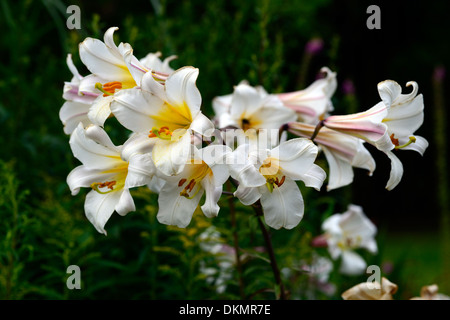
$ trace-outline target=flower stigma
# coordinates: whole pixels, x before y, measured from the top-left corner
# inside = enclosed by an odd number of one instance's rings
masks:
[[[271,159],[266,159],[263,164],[260,168],[259,170],[262,175],[266,178],[266,185],[269,191],[272,193],[275,186],[279,188],[280,187],[284,184],[286,176],[285,178],[284,174],[280,179],[279,169],[281,169],[273,163]]]
[[[408,142],[400,146],[398,144],[398,139],[394,139],[397,140],[397,144],[393,143],[396,145],[395,148],[396,149],[401,149],[408,146],[412,143],[415,143],[416,142],[416,138],[414,136],[410,136]],[[391,139],[392,141],[393,134],[391,135]]]

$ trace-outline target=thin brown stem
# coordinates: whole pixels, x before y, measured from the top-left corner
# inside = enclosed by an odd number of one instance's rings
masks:
[[[285,292],[284,285],[281,279],[280,272],[277,264],[276,259],[274,252],[270,235],[261,219],[263,213],[261,205],[259,200],[252,206],[258,218],[258,223],[262,232],[266,244],[266,248],[270,258],[271,264],[272,269],[276,283],[279,288],[279,292],[280,294],[279,299],[286,300],[287,296]]]
[[[321,120],[317,125],[315,128],[315,129],[310,139],[311,141],[315,141],[314,140],[318,134],[320,130],[324,125],[324,120]]]

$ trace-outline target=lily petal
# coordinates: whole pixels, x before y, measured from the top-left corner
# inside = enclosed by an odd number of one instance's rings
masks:
[[[116,118],[123,126],[132,131],[137,132],[149,132],[153,127],[158,125],[157,120],[153,119],[152,116],[157,113],[164,103],[161,99],[145,91],[134,88],[132,89],[122,90],[114,95],[114,99],[110,107]]]
[[[113,213],[117,204],[119,203],[123,190],[112,192],[105,194],[101,194],[92,189],[88,194],[87,193],[84,207],[86,216],[91,223],[93,224],[97,231],[106,235],[108,235],[104,228],[105,225]]]
[[[275,187],[271,193],[266,186],[259,187],[259,191],[261,192],[261,204],[263,208],[265,221],[271,228],[278,229],[282,228],[291,229],[298,225],[303,217],[304,211],[304,204],[302,196],[298,187],[294,180],[286,177],[286,179],[280,187]]]
[[[126,188],[124,188],[120,197],[119,202],[115,205],[115,210],[119,215],[124,216],[128,213],[136,210],[134,202],[129,190]]]
[[[61,108],[59,114],[60,119],[64,125],[64,132],[67,134],[71,134],[75,129],[81,121],[83,127],[87,126],[92,123],[87,116],[90,106],[89,104],[71,101],[66,101]]]
[[[203,113],[199,112],[195,118],[193,120],[190,126],[191,130],[200,134],[207,137],[211,137],[213,135],[214,129],[214,125]]]
[[[117,81],[132,78],[124,61],[120,53],[116,51],[117,47],[114,45],[115,48],[111,48],[113,41],[111,40],[113,32],[119,28],[114,27],[109,29],[105,34],[105,41],[110,45],[109,47],[99,39],[87,38],[79,45],[79,51],[81,60],[89,70],[92,73],[105,79],[113,79]]]
[[[415,135],[415,142],[407,146],[402,148],[404,150],[413,150],[419,153],[423,156],[423,155],[425,151],[428,147],[429,145],[428,141],[424,138],[420,136]],[[407,141],[402,139],[399,139],[400,144],[406,144]]]
[[[391,190],[395,188],[399,183],[400,182],[403,175],[403,166],[401,162],[398,158],[399,157],[395,156],[393,152],[386,152],[386,154],[389,158],[391,161],[391,166],[390,177],[387,183],[386,188],[387,190]]]
[[[205,203],[200,207],[205,215],[210,218],[217,216],[220,209],[218,202],[222,194],[222,189],[223,191],[222,185],[216,187],[214,180],[211,178],[205,177],[201,182],[202,185],[205,191]]]
[[[294,180],[302,179],[304,174],[309,170],[317,157],[318,149],[311,140],[303,138],[295,138],[282,143],[271,151],[270,157],[277,158],[279,159],[279,165],[282,171]]]
[[[151,154],[135,154],[129,158],[128,172],[125,183],[125,188],[129,188],[141,186],[145,185],[150,183],[153,176],[156,170],[152,160]]]
[[[67,183],[70,189],[73,196],[78,194],[81,187],[90,187],[92,183],[100,181],[105,181],[112,180],[115,174],[110,172],[105,172],[101,170],[97,169],[89,169],[82,165],[73,169],[69,174],[67,178]]]
[[[123,162],[120,158],[118,149],[114,147],[102,145],[86,137],[85,131],[81,122],[72,134],[69,142],[74,156],[82,162],[87,168],[94,169],[103,169],[121,166]]]
[[[101,94],[93,103],[89,110],[88,115],[88,117],[93,124],[103,127],[106,120],[111,114],[111,112],[110,105],[113,100],[114,96],[103,97]]]
[[[190,223],[193,214],[204,192],[203,187],[192,199],[188,199],[180,194],[182,187],[178,187],[177,183],[172,183],[168,181],[161,190],[158,200],[159,208],[157,219],[160,223],[170,225],[175,225],[181,228],[185,228]]]
[[[364,273],[367,267],[367,264],[361,256],[353,251],[348,250],[344,250],[342,253],[342,259],[339,271],[343,274],[348,275],[354,276],[355,275],[360,275]]]
[[[250,205],[254,203],[260,199],[261,197],[261,193],[257,187],[245,187],[241,184],[240,184],[237,189],[234,193],[234,196],[238,198],[241,202],[242,204],[246,205]]]
[[[196,82],[199,72],[198,68],[188,67],[184,67],[177,70],[169,76],[165,83],[166,94],[169,104],[176,106],[181,106],[186,105],[190,110],[193,117],[199,112],[202,99],[199,91],[196,86]]]
[[[329,178],[327,188],[328,191],[342,187],[348,185],[353,182],[354,175],[352,165],[347,161],[338,157],[338,155],[329,150],[327,147],[323,146],[322,149],[323,150],[327,160],[329,168]]]
[[[171,141],[158,139],[156,142],[152,152],[153,161],[157,169],[163,174],[167,176],[171,176],[179,174],[183,169],[187,162],[191,153],[191,136],[189,132],[187,132],[177,141]]]

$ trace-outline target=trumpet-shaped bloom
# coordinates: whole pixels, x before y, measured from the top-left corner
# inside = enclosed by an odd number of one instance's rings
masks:
[[[66,61],[67,65],[73,76],[70,82],[65,82],[63,92],[63,97],[66,101],[61,108],[59,114],[60,119],[64,126],[64,132],[70,135],[80,122],[85,126],[92,124],[87,115],[90,107],[98,95],[94,93],[93,94],[79,95],[79,86],[84,77],[80,75],[77,69],[73,63],[71,54],[68,54]]]
[[[376,164],[369,151],[365,148],[361,139],[326,128],[322,128],[317,135],[314,140],[319,145],[323,151],[327,160],[329,166],[329,170],[327,190],[332,190],[350,184],[353,180],[354,175],[353,171],[353,167],[362,168],[368,170],[371,176],[375,169]],[[304,137],[311,137],[315,131],[315,127],[311,125],[297,122],[289,123],[288,131],[296,135]]]
[[[373,253],[377,253],[377,244],[374,238],[377,230],[374,224],[365,216],[361,207],[354,205],[349,205],[347,211],[341,214],[335,214],[326,219],[322,224],[322,228],[325,232],[325,236],[327,239],[329,253],[334,260],[342,256],[340,272],[349,275],[358,275],[363,273],[366,269],[366,263],[360,255],[354,252],[355,249],[364,248]]]
[[[244,205],[250,205],[260,200],[264,213],[265,222],[274,229],[284,228],[290,229],[298,225],[304,214],[304,204],[302,196],[295,180],[302,180],[306,186],[319,190],[326,176],[325,172],[318,166],[314,164],[318,149],[309,139],[297,138],[282,143],[278,146],[270,150],[250,151],[248,145],[239,146],[233,153],[233,163],[230,167],[231,176],[241,183],[234,194]]]
[[[80,123],[71,136],[70,143],[73,153],[83,164],[71,171],[67,178],[67,182],[73,195],[77,195],[81,187],[87,187],[93,189],[86,195],[85,206],[85,213],[88,219],[100,233],[106,234],[104,227],[114,211],[122,215],[135,210],[135,204],[128,189],[148,184],[154,175],[155,169],[151,159],[151,153],[141,153],[137,150],[152,150],[146,136],[134,135],[122,146],[117,147],[112,142],[104,130],[97,126],[92,125],[85,129]],[[143,144],[148,145],[143,149]]]
[[[175,58],[170,56],[163,62],[159,59],[160,53],[149,54],[140,61],[134,56],[132,47],[127,43],[120,43],[118,47],[114,42],[113,35],[118,28],[113,26],[107,30],[104,36],[104,42],[97,39],[87,38],[80,44],[79,48],[81,60],[92,73],[81,81],[79,90],[84,94],[100,94],[94,102],[88,114],[89,117],[94,124],[102,126],[111,113],[110,106],[115,92],[124,89],[128,89],[140,86],[143,75],[150,71],[153,76],[162,82],[170,75],[163,71],[173,72],[168,63]]]
[[[423,155],[428,145],[427,139],[413,134],[422,125],[424,117],[424,106],[422,94],[417,95],[418,90],[418,86],[416,82],[408,82],[406,86],[412,86],[414,90],[409,94],[401,94],[402,89],[400,85],[394,81],[390,80],[386,80],[378,84],[378,89],[380,96],[388,111],[386,116],[382,121],[387,127],[387,134],[390,138],[393,147],[397,150],[413,150]],[[391,191],[401,180],[403,173],[403,167],[401,162],[393,152],[387,151],[386,153],[391,160],[391,169],[390,178],[387,184],[386,188]]]
[[[245,131],[249,129],[278,129],[284,124],[290,121],[294,121],[296,118],[295,112],[285,107],[279,98],[275,95],[270,95],[261,87],[254,88],[242,81],[234,90],[233,94],[220,97],[216,97],[213,101],[213,105],[216,115],[219,128],[232,127],[243,129]]]
[[[373,145],[385,153],[391,161],[391,168],[390,177],[385,188],[391,190],[397,186],[401,179],[403,174],[403,167],[401,162],[392,151],[396,149],[415,150],[422,155],[428,146],[428,142],[423,138],[419,136],[415,136],[414,132],[420,127],[423,122],[423,99],[422,95],[417,95],[418,87],[415,82],[408,82],[407,86],[413,86],[413,91],[409,94],[401,94],[401,87],[395,81],[387,80],[378,84],[378,90],[382,101],[367,111],[355,114],[340,116],[330,116],[321,122],[326,127],[343,133],[355,136]]]
[[[166,182],[160,192],[158,201],[159,207],[157,218],[160,223],[171,225],[175,225],[181,228],[186,227],[190,222],[193,214],[198,205],[203,194],[206,194],[205,202],[201,207],[204,214],[208,217],[214,217],[218,215],[219,209],[218,202],[222,193],[222,188],[229,176],[229,172],[224,159],[231,150],[227,147],[222,145],[211,145],[199,150],[192,145],[193,156],[178,175],[166,178]]]
[[[179,174],[187,162],[190,155],[191,133],[195,132],[209,137],[214,129],[213,123],[200,112],[201,96],[195,84],[198,74],[198,69],[191,67],[182,67],[168,77],[163,86],[156,81],[150,73],[143,76],[141,89],[136,88],[128,90],[123,90],[117,93],[111,105],[111,109],[120,123],[127,128],[135,132],[143,132],[149,134],[150,139],[155,139],[155,145],[152,152],[153,160],[157,168],[164,174],[168,176]]]
[[[314,82],[308,87],[305,89],[293,92],[277,94],[278,98],[282,101],[285,106],[295,111],[298,116],[300,121],[315,125],[327,115],[327,113],[333,111],[333,106],[331,100],[331,98],[337,88],[336,73],[331,71],[328,67],[322,67],[321,72],[326,73],[325,78],[319,79]]]

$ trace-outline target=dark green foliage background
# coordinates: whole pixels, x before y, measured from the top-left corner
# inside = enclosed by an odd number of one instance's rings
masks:
[[[126,217],[113,216],[106,226],[108,237],[98,234],[83,213],[84,192],[72,197],[65,181],[67,175],[78,163],[72,155],[58,115],[61,106],[63,83],[72,77],[65,63],[66,54],[71,52],[82,75],[88,74],[78,57],[78,44],[86,37],[102,38],[108,26],[119,26],[115,41],[130,42],[138,59],[150,52],[161,51],[163,56],[178,55],[172,66],[192,65],[201,69],[197,84],[202,94],[204,112],[212,117],[211,101],[215,96],[231,93],[235,85],[245,78],[253,85],[262,85],[271,93],[299,90],[313,81],[320,67],[327,65],[338,73],[338,81],[353,80],[356,90],[353,100],[343,94],[340,85],[333,99],[337,114],[365,110],[379,101],[376,86],[379,81],[392,78],[404,86],[408,80],[416,80],[425,97],[426,119],[420,134],[430,139],[430,147],[424,158],[404,152],[405,175],[400,186],[390,193],[384,190],[389,170],[389,161],[374,151],[378,169],[372,178],[357,170],[354,185],[331,192],[302,189],[306,204],[305,218],[295,230],[270,230],[280,268],[293,267],[302,259],[311,259],[309,240],[320,233],[320,224],[328,215],[344,211],[349,203],[361,204],[370,218],[378,225],[380,253],[375,257],[362,252],[369,264],[393,265],[392,271],[383,268],[384,275],[399,286],[398,299],[406,299],[419,294],[421,286],[436,283],[449,295],[450,283],[444,272],[442,241],[439,235],[442,214],[436,200],[434,160],[437,151],[433,145],[433,94],[431,78],[436,65],[449,66],[448,21],[444,19],[449,8],[445,3],[401,2],[390,4],[378,1],[382,11],[382,30],[367,30],[366,25],[368,2],[319,0],[315,1],[224,0],[206,1],[80,1],[23,0],[0,2],[0,151],[0,299],[240,299],[236,273],[224,294],[218,294],[199,271],[200,261],[214,267],[216,257],[201,251],[198,235],[212,224],[221,232],[225,243],[232,245],[232,239],[227,198],[223,197],[220,215],[212,221],[197,211],[190,226],[183,230],[162,225],[156,221],[157,196],[141,189],[133,191],[137,210]],[[238,205],[237,221],[240,246],[249,258],[243,266],[246,298],[274,299],[276,290],[266,255],[252,249],[264,244],[252,210]],[[305,44],[315,36],[324,39],[324,49],[310,61],[305,80],[300,77]],[[334,272],[330,278],[337,286],[337,293],[331,297],[315,292],[315,299],[340,299],[340,293],[368,277],[343,277]],[[296,277],[285,281],[288,288],[298,298],[306,298],[307,276],[297,271]],[[66,9],[72,3],[81,7],[82,30],[66,29]],[[67,267],[72,264],[80,265],[82,273],[82,290],[67,290]],[[105,128],[118,145],[124,142],[126,132],[109,119]],[[327,256],[326,249],[320,249],[318,253]],[[319,164],[326,166],[321,156]]]

